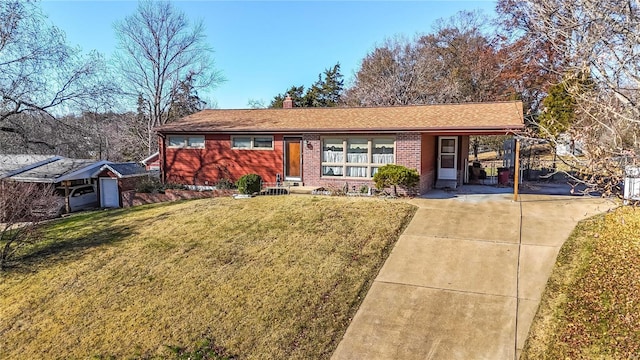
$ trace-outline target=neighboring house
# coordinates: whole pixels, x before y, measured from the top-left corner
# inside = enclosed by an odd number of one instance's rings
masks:
[[[156,152],[151,155],[140,162],[145,166],[145,167],[147,171],[159,171],[160,169],[160,165],[159,152]]]
[[[164,181],[195,185],[212,185],[222,178],[236,180],[243,175],[253,173],[260,175],[265,182],[288,181],[308,186],[329,187],[372,185],[372,177],[381,166],[391,163],[417,169],[420,175],[419,192],[423,193],[434,187],[456,187],[462,184],[467,174],[469,135],[502,135],[516,133],[524,128],[522,102],[494,102],[489,103],[353,108],[300,108],[233,110],[205,110],[158,128],[161,175]]]
[[[570,134],[566,133],[562,133],[557,136],[556,145],[556,154],[560,156],[566,156],[570,155],[581,156],[583,155],[583,144],[580,140],[576,140],[572,138]]]

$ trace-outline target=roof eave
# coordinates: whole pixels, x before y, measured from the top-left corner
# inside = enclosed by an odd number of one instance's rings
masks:
[[[349,132],[366,133],[390,133],[407,132],[430,133],[476,133],[480,134],[489,133],[510,133],[519,132],[524,129],[524,125],[509,125],[507,126],[473,127],[443,127],[421,128],[320,128],[290,129],[283,129],[279,128],[267,129],[209,129],[205,130],[201,129],[191,130],[158,130],[157,132],[167,135],[176,134],[263,134],[267,133],[274,134],[293,134],[316,133],[345,133]]]

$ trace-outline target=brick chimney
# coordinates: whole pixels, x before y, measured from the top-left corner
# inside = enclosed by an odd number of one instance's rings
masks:
[[[293,108],[293,101],[290,96],[291,95],[287,95],[284,101],[283,102],[283,108],[285,109],[289,109]]]

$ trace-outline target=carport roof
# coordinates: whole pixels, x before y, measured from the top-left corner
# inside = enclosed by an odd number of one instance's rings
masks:
[[[19,173],[10,177],[11,180],[25,182],[57,183],[68,180],[76,180],[90,178],[97,168],[109,162],[104,160],[99,161],[84,159],[79,159],[59,158],[59,159]]]
[[[18,154],[0,154],[0,178],[8,177],[42,165],[60,159],[60,156],[48,155]]]

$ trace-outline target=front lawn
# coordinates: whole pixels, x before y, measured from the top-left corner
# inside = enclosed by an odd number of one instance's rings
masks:
[[[172,356],[172,348],[195,349],[208,341],[243,359],[314,359],[329,358],[397,238],[414,213],[415,208],[401,201],[301,196],[278,196],[238,200],[218,198],[75,215],[48,225],[45,230],[50,240],[24,254],[21,265],[0,276],[0,357],[16,359],[55,358],[164,358]]]
[[[640,210],[625,206],[605,215],[582,221],[561,249],[553,274],[548,283],[521,359],[635,359],[640,352]]]

